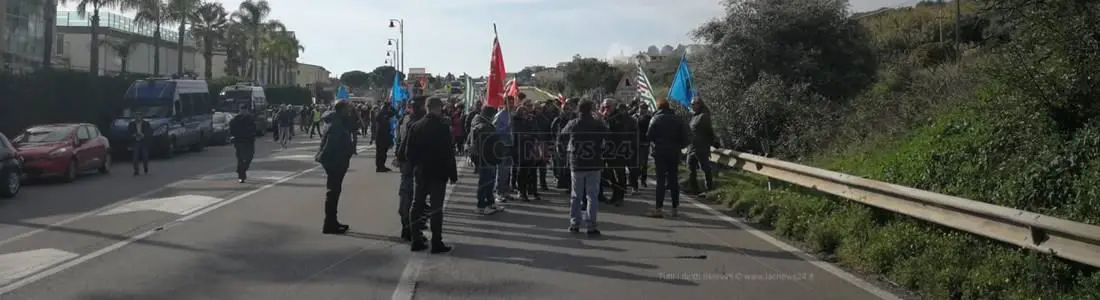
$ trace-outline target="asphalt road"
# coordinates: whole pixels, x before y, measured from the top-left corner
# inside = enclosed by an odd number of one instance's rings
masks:
[[[301,141],[288,151],[272,152],[275,147],[268,139],[260,142],[250,184],[237,184],[232,173],[232,148],[219,147],[165,161],[155,161],[150,177],[131,177],[125,164],[116,166],[111,176],[90,176],[70,185],[29,186],[19,198],[0,204],[0,299],[580,299],[894,299],[890,294],[756,231],[739,227],[737,221],[688,200],[682,205],[680,218],[651,219],[640,216],[652,200],[652,189],[645,189],[621,208],[603,207],[600,217],[604,238],[589,238],[568,233],[566,200],[560,191],[546,192],[542,202],[507,204],[507,211],[490,216],[473,214],[474,174],[464,169],[459,182],[448,190],[444,240],[457,247],[451,254],[410,253],[397,239],[396,192],[398,173],[374,173],[372,149],[362,149],[346,179],[340,216],[352,228],[346,237],[320,234],[325,175],[311,160],[316,141]]]

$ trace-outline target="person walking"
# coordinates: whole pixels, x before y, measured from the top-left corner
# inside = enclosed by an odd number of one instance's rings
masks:
[[[551,127],[551,132],[554,137],[555,153],[554,164],[555,176],[557,179],[556,187],[568,191],[570,184],[570,173],[567,160],[568,136],[561,133],[564,128],[572,119],[576,118],[576,114],[575,110],[580,101],[576,98],[572,98],[565,101],[562,105],[561,111],[557,117],[553,120]]]
[[[510,111],[514,101],[513,97],[509,96],[505,98],[505,108],[499,111],[494,117],[493,121],[499,141],[503,148],[501,163],[497,167],[496,190],[498,202],[505,203],[512,199],[511,176],[513,160],[513,147],[512,120]]]
[[[321,146],[314,159],[323,166],[326,174],[326,190],[324,206],[324,219],[322,229],[323,234],[344,234],[349,230],[350,226],[340,223],[337,216],[343,181],[350,166],[350,160],[354,153],[355,149],[352,138],[352,131],[355,126],[352,119],[350,106],[346,101],[336,102],[331,111],[326,112],[322,119],[329,124],[321,136]]]
[[[237,163],[236,171],[238,175],[238,179],[239,183],[244,183],[247,178],[247,172],[253,159],[255,151],[255,140],[258,129],[254,118],[249,108],[242,106],[239,111],[240,113],[234,116],[229,123],[229,130],[232,137]]]
[[[639,104],[636,112],[632,118],[636,121],[637,135],[636,139],[637,143],[636,151],[637,152],[629,170],[630,184],[633,192],[637,192],[640,187],[647,187],[647,182],[648,164],[650,153],[650,143],[648,139],[648,129],[652,118],[651,113],[646,103]]]
[[[659,218],[665,215],[663,210],[666,190],[670,195],[672,208],[669,212],[669,216],[676,216],[679,204],[680,188],[678,178],[678,169],[680,161],[680,151],[689,145],[688,129],[671,108],[669,102],[660,99],[657,103],[657,112],[648,125],[647,132],[647,139],[651,145],[652,157],[655,164],[656,178],[656,201],[655,206],[647,215],[651,217]]]
[[[478,184],[476,192],[476,201],[477,214],[488,215],[503,211],[503,207],[498,206],[495,202],[493,195],[494,181],[497,175],[497,167],[502,161],[503,146],[500,142],[499,137],[496,133],[496,129],[490,117],[497,113],[496,108],[489,106],[484,106],[479,114],[470,113],[477,116],[473,121],[468,133],[469,145],[468,151],[471,162],[475,165],[478,176]]]
[[[536,200],[541,200],[538,190],[537,173],[538,163],[540,154],[538,134],[534,118],[533,111],[529,108],[524,107],[517,112],[517,116],[514,120],[513,125],[515,136],[516,153],[515,160],[518,166],[517,187],[521,201],[527,202],[531,201],[532,196]]]
[[[387,159],[387,155],[390,147],[393,146],[393,137],[391,132],[392,128],[391,120],[395,115],[393,108],[389,105],[383,103],[374,118],[374,130],[376,134],[376,139],[375,146],[376,154],[375,158],[376,172],[386,172],[393,171],[385,165]]]
[[[428,97],[420,96],[410,99],[410,105],[413,109],[411,113],[404,116],[400,122],[398,127],[396,139],[398,144],[395,153],[395,161],[399,168],[400,172],[400,180],[398,193],[399,199],[398,214],[401,220],[402,229],[400,235],[402,239],[407,242],[411,242],[414,236],[412,230],[422,230],[422,228],[414,228],[410,227],[410,220],[409,216],[414,195],[415,185],[415,179],[412,165],[407,162],[406,154],[408,145],[406,142],[409,130],[413,124],[423,118],[427,114],[425,105]]]
[[[614,151],[609,151],[610,155],[606,159],[607,166],[608,184],[612,190],[612,195],[608,202],[613,205],[620,206],[624,205],[626,187],[628,183],[626,175],[626,169],[635,158],[635,150],[636,144],[634,140],[637,136],[636,121],[631,118],[625,108],[618,107],[613,99],[605,99],[601,108],[611,134],[608,138],[609,146]]]
[[[456,183],[458,178],[456,161],[449,121],[443,114],[443,101],[435,96],[427,100],[427,116],[413,124],[410,128],[404,141],[406,162],[412,166],[416,182],[414,199],[410,216],[410,223],[413,228],[417,228],[427,219],[431,219],[430,230],[432,234],[430,243],[431,253],[443,253],[451,251],[451,247],[442,242],[443,205],[447,182]],[[424,242],[423,232],[414,229],[411,248],[413,252],[428,249],[429,245]],[[425,211],[427,206],[433,209],[429,212]]]
[[[295,114],[289,106],[283,106],[276,116],[276,120],[278,128],[279,136],[280,136],[279,141],[283,149],[286,149],[288,144],[291,140],[293,135],[294,127],[293,125]]]
[[[149,174],[149,143],[145,137],[153,133],[152,125],[145,120],[141,112],[135,111],[132,116],[133,118],[128,125],[128,132],[132,139],[132,156],[133,176],[139,176],[139,163],[145,174]]]
[[[594,118],[593,111],[595,104],[590,101],[583,101],[578,105],[579,116],[568,123],[561,132],[569,142],[567,147],[571,178],[570,217],[568,231],[578,233],[583,219],[587,235],[596,236],[601,234],[597,225],[598,205],[598,196],[600,188],[601,171],[604,167],[603,153],[606,146],[608,127],[601,121]],[[582,217],[582,204],[584,207],[584,214]]]
[[[714,187],[712,170],[709,159],[710,155],[710,147],[715,145],[716,140],[711,121],[709,108],[701,99],[696,99],[691,103],[693,116],[690,122],[691,136],[691,143],[688,148],[688,156],[687,160],[689,172],[688,184],[693,194],[701,194],[712,191]],[[698,184],[697,173],[700,168],[703,172],[705,186],[701,190]]]
[[[322,107],[318,106],[311,111],[312,115],[310,122],[309,130],[311,140],[315,134],[321,134],[322,111]]]

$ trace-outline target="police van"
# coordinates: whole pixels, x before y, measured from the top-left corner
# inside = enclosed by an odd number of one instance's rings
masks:
[[[219,95],[219,104],[216,111],[232,113],[237,114],[242,106],[250,109],[256,121],[257,130],[256,135],[263,136],[273,123],[271,119],[273,117],[269,111],[269,105],[263,87],[253,82],[241,82],[223,88]]]
[[[180,150],[187,149],[194,151],[202,151],[213,133],[213,103],[210,98],[207,82],[203,80],[174,78],[159,78],[155,77],[136,81],[129,87],[124,95],[126,106],[121,116],[117,117],[112,124],[108,137],[112,145],[121,145],[113,148],[119,152],[132,150],[133,137],[128,132],[129,124],[136,113],[151,124],[153,131],[151,136],[147,135],[146,139],[149,143],[151,154],[164,157],[171,157]]]

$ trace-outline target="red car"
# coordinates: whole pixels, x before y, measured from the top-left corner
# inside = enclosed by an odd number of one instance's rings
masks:
[[[102,135],[95,125],[82,123],[78,124],[55,124],[36,126],[28,129],[11,141],[25,161],[23,171],[29,178],[59,177],[68,182],[74,181],[80,173],[92,169],[96,169],[103,174],[109,173],[111,163],[110,146],[107,138]]]

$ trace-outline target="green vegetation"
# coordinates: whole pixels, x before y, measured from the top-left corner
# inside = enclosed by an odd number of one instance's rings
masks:
[[[86,122],[96,124],[103,128],[126,107],[122,97],[131,83],[145,76],[94,77],[85,72],[73,71],[53,71],[19,75],[0,73],[0,95],[4,95],[4,101],[0,101],[0,132],[11,135],[32,125],[59,122]],[[273,87],[264,90],[270,104],[310,104],[310,91],[304,88],[294,87]],[[226,77],[209,81],[212,102],[224,86],[242,81],[238,78]]]
[[[1094,2],[1004,0],[964,4],[960,33],[963,55],[955,49],[954,3],[933,2],[849,18],[844,4],[831,1],[745,1],[730,9],[729,17],[702,26],[696,34],[707,41],[710,49],[694,67],[703,99],[713,99],[716,124],[725,124],[722,142],[725,146],[851,174],[1093,224],[1100,224],[1100,104],[1098,44],[1092,34],[1100,31],[1100,4]],[[721,189],[713,199],[726,203],[733,213],[763,225],[847,267],[883,276],[930,299],[1100,299],[1100,273],[1090,268],[851,202],[788,185],[769,191],[762,177],[736,172],[721,175]]]

